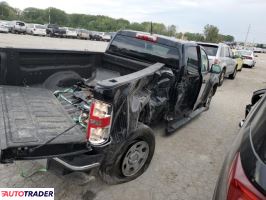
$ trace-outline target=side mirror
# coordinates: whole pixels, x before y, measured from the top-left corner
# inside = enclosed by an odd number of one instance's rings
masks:
[[[231,58],[236,59],[241,57],[238,55],[233,55],[233,57]]]
[[[222,70],[220,66],[216,64],[214,64],[211,66],[210,73],[220,74]]]
[[[253,55],[256,57],[258,57],[258,55]]]

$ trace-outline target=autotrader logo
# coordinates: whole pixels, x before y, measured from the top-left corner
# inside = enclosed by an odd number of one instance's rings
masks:
[[[54,200],[54,188],[0,188],[0,199],[3,200],[7,199],[10,200],[33,200],[37,199],[40,200]]]

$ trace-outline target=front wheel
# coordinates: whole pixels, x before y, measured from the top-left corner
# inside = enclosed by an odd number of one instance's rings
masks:
[[[125,140],[124,144],[120,145],[122,146],[116,150],[114,154],[107,158],[108,160],[103,163],[99,171],[100,176],[105,183],[112,184],[117,184],[127,182],[135,179],[144,173],[148,167],[152,159],[154,153],[155,145],[155,138],[152,130],[147,126],[139,122],[138,128],[133,132],[129,138]]]

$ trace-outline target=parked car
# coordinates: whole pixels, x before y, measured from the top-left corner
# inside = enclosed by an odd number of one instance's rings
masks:
[[[266,200],[266,194],[266,138],[266,89],[265,89],[254,92],[250,104],[246,106],[246,119],[240,123],[241,128],[231,148],[224,161],[216,187],[213,198],[213,200]]]
[[[218,86],[218,74],[221,68],[216,65],[209,66],[209,62],[205,50],[195,43],[181,41],[163,36],[140,32],[130,31],[119,31],[114,38],[105,52],[90,52],[78,51],[4,48],[0,48],[1,68],[5,70],[0,79],[1,112],[4,120],[0,125],[1,154],[0,159],[1,163],[8,163],[14,160],[48,158],[48,169],[63,173],[69,173],[75,171],[86,171],[99,166],[99,174],[105,182],[113,184],[126,182],[134,179],[143,174],[148,167],[153,157],[155,146],[155,137],[150,125],[163,121],[167,121],[166,134],[174,133],[178,128],[187,123],[204,111],[208,110],[213,96]]]
[[[263,49],[261,48],[259,48],[255,47],[254,49],[253,47],[253,52],[256,53],[263,53]]]
[[[26,32],[26,24],[24,22],[20,21],[11,21],[10,24],[10,31],[13,33],[21,33],[25,34]]]
[[[2,22],[0,22],[0,32],[3,33],[8,33],[9,31],[9,29],[6,23]]]
[[[111,34],[107,33],[104,33],[102,36],[102,40],[108,42],[110,42],[111,38]]]
[[[89,31],[84,29],[79,29],[77,32],[77,37],[80,39],[85,39],[86,40],[91,39],[91,35]]]
[[[200,45],[205,49],[208,55],[209,60],[211,64],[216,64],[221,66],[221,69],[222,71],[220,75],[219,82],[220,87],[222,85],[225,77],[228,76],[230,80],[231,79],[234,79],[236,75],[237,71],[237,64],[235,60],[233,58],[233,54],[231,49],[228,45],[221,43],[217,44],[213,43],[197,43]]]
[[[239,55],[240,53],[243,60],[243,65],[246,66],[250,67],[250,68],[254,67],[256,63],[255,59],[255,55],[254,55],[253,51],[247,50],[239,50],[238,53],[239,51]]]
[[[27,24],[26,27],[26,33],[28,34],[35,35],[46,36],[46,27],[44,25],[38,24]]]
[[[77,38],[78,35],[76,30],[73,28],[67,27],[63,27],[61,28],[65,29],[66,33],[65,32],[65,37],[70,38]]]
[[[94,31],[92,31],[91,34],[91,40],[102,41],[103,38],[102,37],[103,33],[98,32]]]
[[[242,71],[243,65],[243,60],[241,54],[239,53],[240,52],[234,49],[233,51],[232,49],[233,53],[233,57],[237,64],[237,71]]]
[[[58,25],[54,24],[49,24],[47,25],[46,26],[46,34],[51,37],[64,37],[66,34],[66,30],[62,28],[61,29]]]

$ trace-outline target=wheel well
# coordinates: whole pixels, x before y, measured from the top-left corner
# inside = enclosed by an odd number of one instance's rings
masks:
[[[226,72],[226,66],[223,66],[222,71]]]

